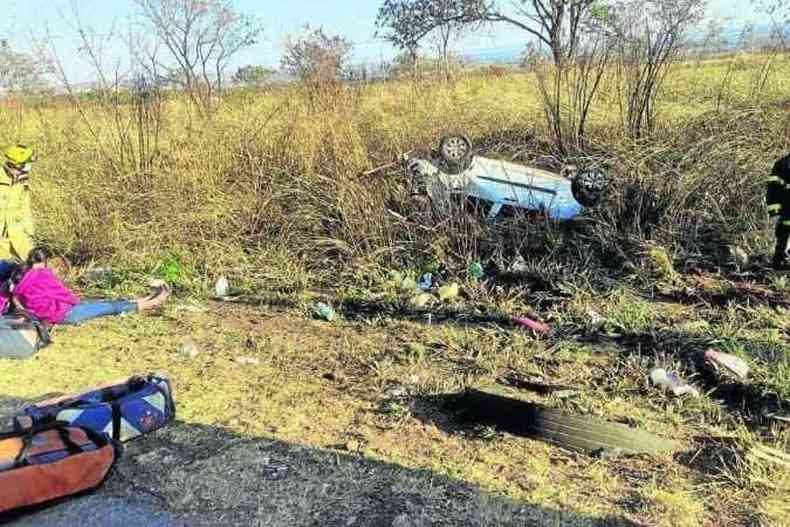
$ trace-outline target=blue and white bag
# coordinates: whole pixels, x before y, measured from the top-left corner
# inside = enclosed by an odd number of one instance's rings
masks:
[[[14,421],[15,429],[20,430],[56,421],[91,429],[99,433],[106,433],[117,441],[126,441],[151,432],[163,427],[175,418],[175,406],[170,383],[166,378],[153,375],[146,376],[134,376],[122,382],[98,387],[93,390],[77,395],[61,397],[40,402],[26,407]]]

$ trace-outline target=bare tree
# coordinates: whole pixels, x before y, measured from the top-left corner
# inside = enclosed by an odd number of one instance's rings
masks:
[[[284,45],[285,50],[281,62],[282,68],[298,78],[315,92],[323,92],[337,87],[353,47],[352,43],[343,36],[327,34],[321,27],[313,29],[306,25],[301,35],[287,38]]]
[[[376,34],[396,47],[410,59],[415,73],[421,42],[431,34],[437,39],[440,56],[447,66],[449,59],[449,45],[454,35],[470,24],[479,23],[475,15],[483,6],[483,2],[479,0],[385,0],[379,9],[376,24]]]
[[[451,44],[459,39],[468,30],[472,28],[467,24],[455,22],[439,25],[432,33],[432,40],[435,46],[445,79],[449,81],[452,77],[453,61],[451,57]],[[448,9],[445,5],[444,9]]]
[[[52,63],[48,60],[37,60],[30,55],[13,50],[7,40],[1,40],[0,45],[0,91],[7,92],[31,92],[40,90],[46,86],[45,76],[53,71]]]
[[[559,65],[553,64],[553,59],[537,51],[535,46],[525,58],[525,65],[536,75],[539,92],[543,100],[544,112],[550,131],[560,152],[567,152],[567,143],[572,142],[581,146],[585,139],[587,124],[591,109],[601,87],[604,76],[611,64],[613,56],[611,43],[608,36],[602,33],[588,32],[579,40],[573,61],[566,61]]]
[[[446,25],[459,25],[489,23],[504,23],[521,29],[550,49],[555,64],[559,65],[574,55],[585,21],[600,0],[513,0],[506,9],[497,0],[385,0],[380,9],[377,20],[378,33],[400,49],[416,53],[422,39],[437,28]]]
[[[157,44],[164,48],[169,59],[163,62],[158,52],[159,46],[149,48],[146,63],[158,77],[164,72],[167,80],[181,86],[203,110],[209,110],[213,93],[223,90],[223,77],[228,64],[239,51],[256,43],[262,32],[260,25],[254,18],[238,13],[228,0],[133,0],[138,7],[143,18],[155,35]]]
[[[782,46],[785,50],[789,49],[788,40],[790,37],[790,0],[751,0],[754,5],[763,12],[770,16],[773,26],[773,34],[774,38],[780,41]]]
[[[761,10],[775,17],[779,20],[790,22],[790,1],[786,0],[752,0],[752,3],[756,5]]]
[[[633,136],[638,138],[653,129],[655,118],[655,101],[671,63],[676,60],[683,45],[686,32],[703,17],[706,0],[619,0],[611,3],[605,17],[599,19],[602,30],[607,32],[616,44],[617,63],[620,82],[621,113],[626,127]]]

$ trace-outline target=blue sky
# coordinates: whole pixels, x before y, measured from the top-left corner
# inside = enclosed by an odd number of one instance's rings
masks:
[[[234,4],[239,11],[259,17],[264,27],[264,38],[260,43],[244,52],[238,59],[238,64],[262,64],[275,67],[278,63],[283,38],[308,23],[314,26],[324,26],[328,31],[344,35],[355,43],[354,62],[374,62],[394,55],[389,45],[374,38],[374,22],[379,4],[379,0],[235,0]],[[81,18],[98,35],[129,28],[134,11],[131,0],[0,0],[4,7],[4,15],[0,20],[0,34],[8,38],[16,49],[29,49],[32,38],[39,38],[48,30],[54,38],[60,58],[73,82],[87,81],[93,77],[91,69],[78,55],[76,33],[72,15],[72,6],[76,6]],[[483,30],[469,36],[457,45],[458,51],[475,52],[492,49],[522,47],[525,42],[524,32],[501,26],[495,30]],[[710,16],[737,24],[761,21],[761,17],[754,11],[749,0],[709,0]],[[115,40],[107,45],[108,62],[124,59],[123,44]]]

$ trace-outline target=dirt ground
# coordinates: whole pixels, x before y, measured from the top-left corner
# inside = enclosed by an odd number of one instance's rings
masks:
[[[644,382],[647,361],[639,343],[586,342],[577,338],[536,339],[520,330],[492,324],[440,323],[370,315],[342,318],[333,324],[310,319],[297,309],[176,301],[161,316],[126,316],[55,331],[55,343],[26,362],[0,361],[0,416],[8,416],[23,403],[54,394],[81,390],[106,380],[146,372],[165,372],[174,382],[178,413],[176,422],[166,429],[127,444],[123,457],[101,491],[15,519],[15,525],[274,525],[278,526],[569,525],[781,525],[786,520],[782,487],[743,483],[743,476],[721,459],[729,450],[710,449],[741,433],[728,403],[709,394],[698,400],[677,400],[656,392]],[[566,411],[601,416],[678,440],[683,448],[674,454],[601,460],[535,440],[458,423],[451,414],[431,402],[433,395],[456,392],[469,385],[493,385],[507,372],[541,377],[584,388],[569,400],[532,394],[526,397]],[[696,322],[685,305],[655,305],[646,317],[673,326]],[[660,340],[655,333],[653,347],[680,348],[680,342]]]

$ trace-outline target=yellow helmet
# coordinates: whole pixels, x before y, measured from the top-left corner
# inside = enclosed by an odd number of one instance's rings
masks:
[[[35,161],[35,155],[33,149],[25,146],[17,144],[17,145],[5,149],[4,154],[7,161],[15,166],[20,167],[32,162]]]

